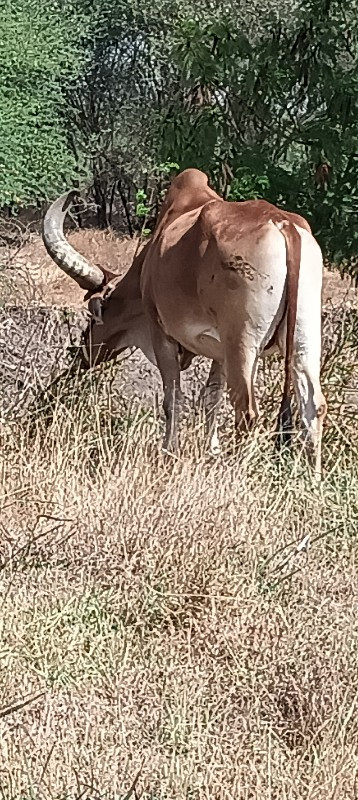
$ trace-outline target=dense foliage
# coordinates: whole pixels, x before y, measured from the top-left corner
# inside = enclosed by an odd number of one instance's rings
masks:
[[[209,172],[214,185],[230,199],[262,197],[307,215],[327,255],[357,271],[358,157],[358,0],[300,0],[288,8],[282,0],[269,0],[264,9],[256,0],[234,4],[223,1],[155,0],[43,0],[1,0],[7,12],[0,16],[0,199],[0,205],[24,205],[51,197],[71,182],[89,190],[96,203],[101,226],[111,223],[113,209],[123,209],[131,232],[137,220],[138,198],[146,201],[154,219],[160,193],[170,171],[166,165],[197,166]]]
[[[50,4],[44,0],[2,0],[0,20],[0,206],[18,204],[23,205],[40,200],[66,186],[74,175],[74,161],[69,153],[66,131],[63,121],[67,111],[61,89],[80,66],[80,51],[78,45],[78,35],[75,30],[72,3],[53,0]]]

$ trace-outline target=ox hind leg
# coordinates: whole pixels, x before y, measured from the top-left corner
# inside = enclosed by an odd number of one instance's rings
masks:
[[[298,352],[294,354],[293,365],[293,382],[301,419],[301,427],[309,460],[314,469],[315,480],[319,481],[321,477],[321,454],[323,425],[327,410],[327,404],[321,388],[320,381],[319,359],[311,357],[309,352]]]
[[[320,307],[305,315],[301,309],[297,319],[292,364],[292,379],[300,417],[301,430],[308,458],[314,469],[315,478],[319,481],[321,476],[321,457],[322,437],[324,420],[327,412],[327,403],[320,384],[320,354],[321,348]],[[282,356],[285,357],[285,327],[280,331],[279,345]]]
[[[255,380],[257,369],[259,354],[259,349],[252,346],[252,343],[246,343],[241,337],[241,340],[227,343],[226,354],[226,374],[228,391],[229,397],[235,413],[235,426],[238,436],[251,429],[258,415],[258,409],[255,396]]]
[[[206,440],[209,444],[209,448],[212,455],[216,456],[220,454],[220,446],[217,429],[217,417],[218,411],[222,397],[225,383],[225,375],[222,365],[213,360],[207,381],[201,393],[200,398],[204,405],[205,421],[205,434]]]
[[[302,247],[297,317],[296,321],[292,362],[292,378],[301,420],[301,427],[303,432],[306,451],[310,462],[314,470],[316,481],[321,478],[321,452],[323,425],[327,409],[327,404],[320,385],[321,337],[321,298],[322,276],[322,259],[321,252],[313,239],[306,234],[302,239]],[[282,331],[280,347],[284,354],[285,350]]]

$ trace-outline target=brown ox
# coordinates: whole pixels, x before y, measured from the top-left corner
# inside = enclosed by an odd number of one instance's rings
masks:
[[[129,347],[138,347],[160,371],[164,389],[164,408],[166,417],[165,450],[175,450],[177,443],[178,413],[180,397],[180,371],[189,365],[195,354],[213,360],[204,395],[207,417],[207,431],[213,452],[218,452],[217,409],[226,381],[238,430],[250,428],[258,413],[254,386],[259,356],[279,350],[285,359],[285,379],[279,418],[280,439],[289,440],[291,425],[291,380],[294,384],[309,453],[314,462],[316,477],[320,476],[322,425],[327,408],[320,381],[322,254],[306,220],[299,216],[279,209],[263,200],[236,203],[223,201],[208,185],[207,175],[191,168],[177,176],[169,188],[152,238],[135,258],[127,274],[121,279],[89,263],[69,245],[63,234],[63,223],[72,195],[65,195],[53,203],[45,217],[43,238],[47,250],[56,263],[86,289],[93,318],[84,336],[82,357],[87,367],[115,357]]]

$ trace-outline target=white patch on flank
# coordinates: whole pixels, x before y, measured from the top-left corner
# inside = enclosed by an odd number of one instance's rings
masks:
[[[202,331],[201,336],[207,336],[214,339],[220,343],[221,343],[221,339],[219,333],[216,328],[212,327]]]
[[[213,339],[217,342],[221,343],[220,335],[217,329],[213,326],[208,327],[204,324],[202,322],[185,324],[181,327],[182,336],[186,342],[198,342],[202,337],[206,337],[210,339]]]

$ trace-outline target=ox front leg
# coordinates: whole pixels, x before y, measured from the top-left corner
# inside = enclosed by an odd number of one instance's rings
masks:
[[[215,456],[219,455],[221,451],[217,428],[217,419],[218,411],[222,398],[225,382],[224,372],[221,364],[217,362],[213,361],[207,381],[205,386],[201,393],[201,399],[204,405],[205,421],[205,436],[208,443],[211,454]]]
[[[164,334],[160,328],[156,327],[152,331],[152,341],[158,367],[162,378],[164,394],[163,405],[166,421],[165,437],[163,443],[163,451],[171,453],[176,452],[178,445],[178,434],[180,407],[182,400],[182,394],[180,384],[180,374],[179,347],[177,343],[170,340]]]

